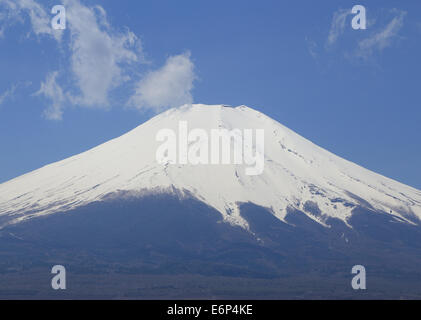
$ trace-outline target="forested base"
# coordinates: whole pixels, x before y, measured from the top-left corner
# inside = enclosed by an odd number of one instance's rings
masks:
[[[7,227],[0,231],[0,298],[126,298],[165,299],[169,298],[274,299],[310,299],[421,298],[421,227],[396,222],[388,215],[358,208],[349,222],[352,229],[339,220],[330,218],[324,222],[331,226],[327,229],[299,211],[289,210],[285,223],[277,219],[266,209],[249,204],[242,204],[241,214],[249,223],[251,232],[222,222],[220,214],[199,201],[163,196],[132,198],[94,203],[88,206]],[[52,265],[64,265],[67,272],[67,290],[57,291],[51,289]],[[351,268],[355,265],[365,265],[367,273],[367,290],[353,290],[351,286]]]

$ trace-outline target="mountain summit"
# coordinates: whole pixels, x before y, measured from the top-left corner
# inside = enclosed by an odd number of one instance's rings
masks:
[[[61,264],[71,272],[72,289],[66,292],[68,298],[94,297],[181,298],[191,297],[220,298],[357,298],[360,293],[351,288],[351,271],[355,265],[367,267],[369,288],[363,295],[367,298],[420,298],[421,258],[421,192],[358,166],[319,147],[263,114],[246,106],[232,107],[220,105],[186,105],[162,113],[124,135],[85,152],[41,168],[0,185],[0,287],[10,289],[1,297],[22,292],[33,297],[57,297],[45,283],[52,265]]]
[[[208,105],[194,104],[172,109],[158,115],[127,133],[87,151],[13,179],[0,185],[0,221],[3,226],[16,223],[27,219],[70,210],[75,208],[121,195],[174,194],[181,197],[192,197],[219,211],[226,222],[248,229],[248,222],[240,215],[239,204],[251,203],[268,209],[277,219],[284,221],[288,209],[297,209],[307,214],[310,218],[323,225],[329,217],[340,219],[346,223],[356,206],[389,214],[397,221],[416,224],[421,220],[421,191],[375,173],[330,153],[260,112],[246,106],[230,107],[222,105]],[[161,163],[156,159],[157,151],[162,142],[156,140],[158,132],[163,129],[172,130],[178,134],[181,121],[190,130],[199,128],[208,132],[214,129],[264,130],[264,168],[258,176],[245,174],[246,163],[219,164]],[[189,141],[189,148],[204,141]]]

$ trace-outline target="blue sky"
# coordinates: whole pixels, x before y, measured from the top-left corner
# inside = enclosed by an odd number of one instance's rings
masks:
[[[140,1],[82,1],[0,0],[0,182],[86,150],[130,130],[166,108],[185,102],[212,104],[247,105],[261,111],[326,149],[376,172],[421,189],[421,133],[421,80],[421,3],[417,1],[220,1],[160,0]],[[52,6],[64,3],[67,15],[66,30],[53,30],[50,25]],[[366,6],[367,30],[353,30],[351,8],[358,4]]]

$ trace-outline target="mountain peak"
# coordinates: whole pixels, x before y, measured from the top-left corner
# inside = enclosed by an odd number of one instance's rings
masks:
[[[421,217],[421,192],[415,189],[365,169],[355,164],[340,158],[316,145],[258,111],[246,106],[229,107],[222,105],[193,104],[167,110],[122,136],[82,153],[39,169],[4,183],[0,185],[0,217],[4,224],[17,222],[30,218],[64,211],[96,201],[103,201],[111,194],[130,192],[141,196],[146,193],[173,193],[192,196],[218,210],[226,222],[248,228],[247,223],[240,215],[239,204],[249,202],[267,208],[280,220],[284,220],[288,208],[296,208],[306,213],[309,217],[323,225],[328,217],[339,218],[346,223],[355,207],[360,206],[392,214],[393,218],[410,223],[418,223]],[[242,134],[249,130],[254,134],[259,130],[264,131],[263,170],[257,175],[247,175],[247,163],[205,164],[193,164],[188,162],[164,163],[157,162],[157,149],[165,142],[156,140],[158,133],[163,129],[174,133],[177,140],[182,124],[188,133],[197,128],[206,133],[223,128],[229,132],[236,129]],[[193,148],[203,147],[203,141],[190,141],[186,147]],[[251,145],[252,152],[257,152],[257,146]]]

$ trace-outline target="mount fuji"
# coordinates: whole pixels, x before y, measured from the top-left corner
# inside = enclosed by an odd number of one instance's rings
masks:
[[[201,296],[240,297],[238,279],[280,279],[286,277],[301,285],[300,293],[290,290],[291,282],[267,293],[268,284],[256,283],[253,297],[300,297],[353,296],[349,275],[352,265],[361,264],[373,272],[372,279],[376,286],[370,297],[421,297],[421,286],[414,286],[414,279],[420,279],[421,247],[421,191],[388,178],[341,158],[318,146],[260,112],[245,106],[204,105],[194,104],[168,110],[121,136],[82,153],[18,177],[0,185],[0,271],[35,272],[53,263],[69,265],[80,274],[104,272],[115,274],[127,273],[181,277],[226,277],[224,281],[232,281],[232,294],[205,293]],[[159,163],[155,153],[161,144],[156,138],[159,130],[168,129],[178,132],[180,121],[185,121],[190,129],[264,130],[264,170],[259,175],[246,175],[246,164],[221,164]],[[11,276],[1,275],[0,283],[11,283]],[[155,296],[157,290],[147,289],[147,297]],[[190,141],[190,148],[204,142]],[[133,292],[133,288],[124,287],[120,290]]]
[[[124,135],[83,153],[44,167],[0,185],[0,214],[4,224],[15,223],[32,218],[70,210],[95,201],[102,201],[118,191],[140,195],[148,193],[174,193],[192,196],[220,212],[225,221],[248,228],[247,222],[240,216],[239,204],[248,202],[267,208],[277,219],[284,221],[288,207],[300,210],[322,225],[327,217],[334,217],[346,222],[352,214],[353,208],[360,206],[391,214],[391,218],[408,223],[418,223],[421,218],[421,191],[415,189],[367,170],[355,164],[340,158],[314,144],[256,110],[243,106],[234,108],[222,106],[192,105],[170,110],[159,115]],[[191,128],[202,128],[209,131],[215,128],[263,129],[265,133],[265,169],[261,175],[247,176],[240,165],[163,165],[158,163],[154,156],[159,145],[155,138],[159,129],[168,128],[177,131],[179,121],[186,121]],[[314,210],[320,211],[320,215],[315,215]]]

